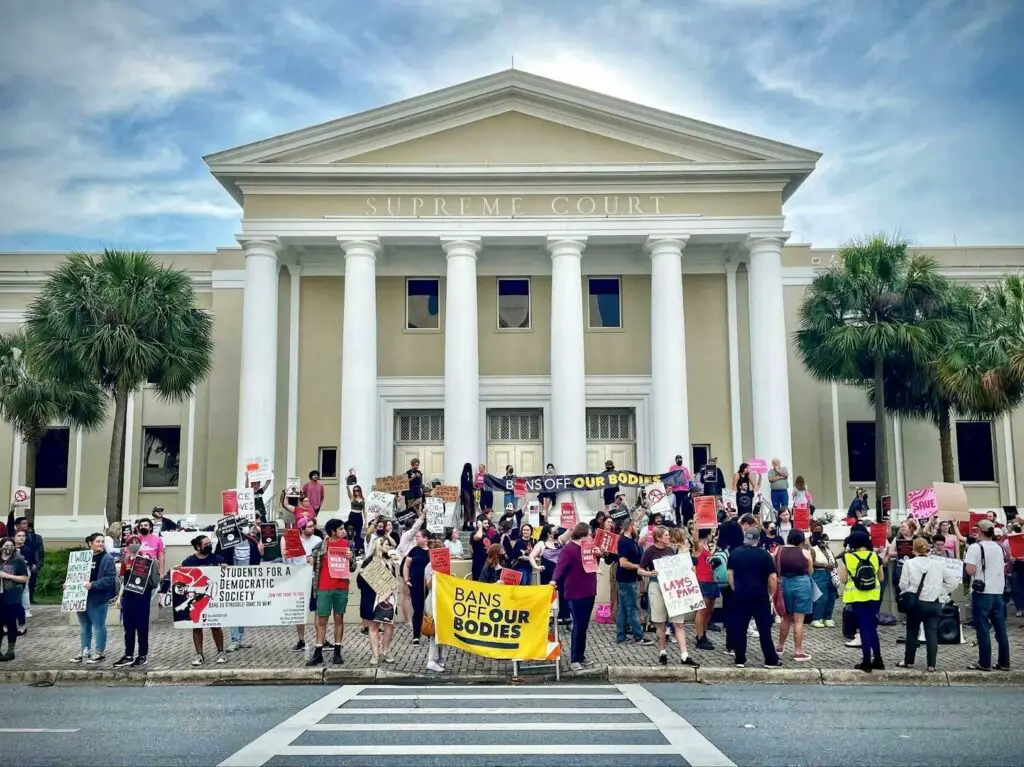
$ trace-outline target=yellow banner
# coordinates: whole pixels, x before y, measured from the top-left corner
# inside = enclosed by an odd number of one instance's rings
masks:
[[[475,582],[435,572],[433,576],[434,617],[438,643],[490,658],[512,660],[544,660],[548,654],[548,626],[552,594],[552,586],[510,586]]]

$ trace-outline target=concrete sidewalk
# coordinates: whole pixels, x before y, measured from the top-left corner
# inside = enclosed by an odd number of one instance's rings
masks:
[[[258,628],[245,631],[251,648],[228,654],[227,664],[213,664],[216,653],[209,632],[205,632],[205,666],[196,669],[189,665],[194,655],[190,631],[172,628],[169,610],[161,610],[151,625],[149,663],[146,672],[114,670],[111,665],[123,654],[123,631],[119,625],[109,626],[105,662],[87,665],[71,662],[79,647],[79,631],[56,606],[34,606],[28,635],[19,639],[14,661],[0,665],[0,682],[166,684],[170,683],[223,684],[285,683],[306,684],[357,682],[361,684],[433,681],[437,683],[502,683],[512,679],[512,663],[449,650],[444,674],[426,672],[427,645],[412,646],[409,626],[397,626],[392,647],[395,663],[371,667],[368,641],[355,625],[347,625],[343,644],[344,666],[326,665],[326,669],[304,667],[308,654],[292,651],[298,637],[294,628]],[[586,654],[592,665],[580,674],[568,670],[568,637],[561,636],[563,646],[562,671],[564,680],[640,681],[809,683],[988,684],[1024,684],[1024,672],[968,672],[965,666],[977,660],[973,627],[965,626],[966,645],[939,645],[938,674],[924,674],[924,647],[919,647],[917,665],[922,671],[900,671],[895,664],[903,658],[903,646],[895,641],[905,633],[904,627],[881,627],[883,657],[889,670],[868,675],[851,669],[860,659],[860,650],[845,648],[840,629],[806,629],[805,648],[812,661],[796,664],[792,659],[792,638],[783,659],[784,669],[765,669],[756,638],[749,639],[747,669],[736,669],[724,650],[724,633],[708,633],[716,651],[693,651],[692,626],[686,630],[692,654],[702,665],[698,670],[681,666],[675,646],[669,643],[669,666],[659,666],[656,647],[638,647],[630,643],[616,645],[614,627],[591,623]],[[1024,631],[1020,630],[1021,619],[1010,618],[1011,664],[1024,664]],[[525,681],[546,681],[554,675],[550,668],[531,672],[527,663],[522,674]],[[311,625],[306,627],[306,642],[311,645],[314,637]]]

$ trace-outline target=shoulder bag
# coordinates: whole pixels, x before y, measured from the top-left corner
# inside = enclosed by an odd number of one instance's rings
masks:
[[[918,610],[920,603],[920,595],[923,589],[924,583],[929,571],[927,567],[922,574],[920,582],[916,592],[907,591],[900,594],[898,600],[898,610],[903,613],[908,613]]]

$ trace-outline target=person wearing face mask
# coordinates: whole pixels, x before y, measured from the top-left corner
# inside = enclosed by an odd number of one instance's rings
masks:
[[[264,552],[264,546],[261,539],[259,527],[246,522],[240,527],[244,538],[239,544],[233,547],[223,548],[218,543],[215,552],[228,566],[239,566],[260,565]],[[245,642],[245,627],[231,627],[229,631],[230,641],[226,649],[229,653],[252,646]]]
[[[124,586],[141,549],[141,542],[138,536],[133,535],[128,538],[123,551],[121,569],[122,585],[118,600],[122,613],[122,622],[124,627],[125,649],[123,656],[113,664],[115,668],[131,667],[136,668],[145,667],[148,663],[150,607],[152,594],[160,586],[155,563],[151,567],[144,593],[140,594],[126,590]],[[135,658],[136,638],[138,643],[138,656]]]
[[[165,509],[160,506],[155,506],[152,511],[153,529],[155,534],[159,536],[164,532],[171,532],[176,531],[180,528],[175,522],[169,519],[165,518]]]
[[[684,526],[692,518],[694,513],[692,501],[689,491],[689,483],[692,478],[689,469],[684,465],[682,455],[676,455],[673,464],[668,467],[667,472],[680,472],[679,481],[670,487],[673,494],[673,506],[676,512],[677,517]]]
[[[506,489],[504,496],[503,507],[507,509],[511,505],[514,511],[516,507],[517,501],[515,497],[513,487],[515,476],[514,466],[507,465],[504,478]]]
[[[1,629],[0,642],[5,635],[7,639],[6,651],[0,655],[0,662],[12,661],[15,657],[15,648],[19,632],[17,623],[21,612],[22,594],[29,579],[29,570],[27,562],[16,550],[14,542],[11,538],[4,538],[0,543],[0,631]]]
[[[105,551],[104,537],[100,532],[89,535],[85,540],[92,554],[92,566],[88,582],[84,585],[87,591],[86,610],[77,613],[81,629],[80,638],[80,652],[72,661],[94,664],[104,660],[107,635],[106,622],[109,603],[116,596],[116,566],[113,557]]]
[[[322,543],[322,538],[316,535],[315,521],[311,518],[303,518],[300,530],[300,539],[304,552],[303,556],[284,558],[283,563],[299,566],[312,563],[312,554],[314,549]],[[296,625],[298,641],[292,648],[294,652],[305,652],[306,647],[305,638],[305,623]]]
[[[215,567],[225,564],[224,560],[213,551],[213,546],[208,536],[204,535],[198,535],[190,541],[196,553],[186,558],[182,563],[181,567]],[[191,665],[196,667],[204,665],[204,651],[203,630],[195,627],[192,631],[193,642],[196,653]],[[210,628],[217,652],[215,663],[222,664],[227,662],[224,644],[224,634],[221,627]]]
[[[141,518],[137,524],[137,528],[141,543],[140,553],[152,559],[157,563],[158,575],[162,576],[165,571],[165,543],[162,538],[155,534],[153,522],[148,518]]]

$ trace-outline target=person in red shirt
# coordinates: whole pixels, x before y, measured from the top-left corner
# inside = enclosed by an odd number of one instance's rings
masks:
[[[694,549],[697,553],[693,560],[697,578],[705,604],[704,609],[697,611],[694,620],[697,648],[703,650],[714,650],[714,645],[707,639],[706,632],[712,618],[716,601],[721,594],[720,588],[714,580],[713,570],[710,563],[710,557],[713,552],[712,529],[694,529]]]
[[[325,526],[327,540],[315,547],[311,555],[313,560],[312,599],[316,605],[317,620],[316,629],[316,646],[306,665],[313,666],[324,664],[323,652],[328,619],[333,611],[334,617],[334,645],[332,663],[338,665],[343,663],[341,646],[343,641],[344,615],[347,608],[349,593],[349,573],[352,553],[342,521],[338,519],[330,519]]]

